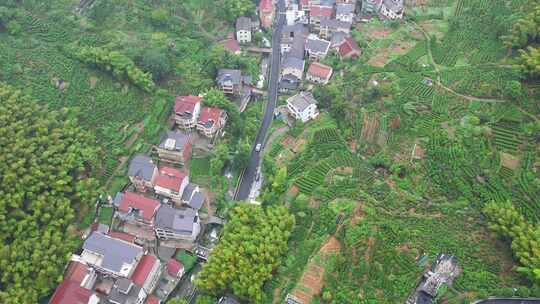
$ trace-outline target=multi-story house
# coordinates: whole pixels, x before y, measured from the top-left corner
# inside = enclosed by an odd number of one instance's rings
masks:
[[[163,161],[179,163],[185,165],[188,163],[191,156],[192,148],[192,136],[186,133],[178,131],[167,131],[162,137],[160,143],[156,148],[160,159]]]
[[[189,95],[191,96],[177,96],[175,100],[174,109],[175,121],[178,127],[185,129],[195,128],[198,119],[201,107],[201,103],[202,97]]]

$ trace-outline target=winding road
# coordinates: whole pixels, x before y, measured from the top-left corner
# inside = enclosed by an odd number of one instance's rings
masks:
[[[253,146],[248,167],[243,171],[241,178],[235,197],[235,200],[244,200],[248,199],[253,184],[255,180],[260,162],[262,149],[260,151],[256,151],[255,147],[259,144],[263,145],[269,127],[273,119],[274,111],[277,102],[278,92],[278,86],[280,71],[280,38],[285,19],[285,4],[284,0],[279,0],[277,4],[278,10],[273,32],[272,39],[271,67],[268,88],[268,99],[262,124],[260,128]]]

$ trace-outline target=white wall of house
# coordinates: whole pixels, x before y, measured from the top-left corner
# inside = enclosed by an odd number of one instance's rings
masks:
[[[175,191],[175,190],[170,189],[161,187],[157,185],[154,188],[154,190],[157,194],[165,196],[172,199],[174,201],[181,202],[181,198],[184,191],[189,182],[189,178],[187,175],[182,181],[182,182],[179,189]]]
[[[251,31],[245,30],[240,30],[238,31],[237,32],[237,39],[239,43],[250,43],[252,38],[251,37]]]
[[[404,14],[397,14],[393,11],[391,10],[383,4],[381,8],[381,14],[388,18],[393,20],[396,19],[402,19],[403,15]]]
[[[329,74],[330,76],[326,78],[323,78],[309,73],[306,75],[306,79],[309,81],[316,83],[323,84],[327,84],[331,76],[331,74]]]
[[[191,235],[182,234],[178,234],[171,230],[158,228],[155,229],[157,236],[161,239],[185,240],[190,241],[194,241],[197,237],[200,232],[200,222],[198,219],[197,222],[193,224],[193,230]]]
[[[309,105],[304,111],[298,111],[291,103],[287,102],[287,107],[292,115],[293,115],[295,119],[300,120],[305,123],[306,122],[317,117],[319,113],[317,109],[317,106],[314,104]]]
[[[345,22],[352,23],[353,21],[354,14],[350,13],[352,14],[344,14],[336,15],[336,19]]]

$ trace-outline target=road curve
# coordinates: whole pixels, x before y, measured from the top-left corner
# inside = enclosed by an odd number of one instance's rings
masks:
[[[268,88],[268,99],[262,124],[259,130],[255,141],[252,148],[249,165],[244,171],[242,176],[236,193],[235,200],[245,200],[249,198],[250,191],[255,179],[261,156],[261,152],[255,151],[256,144],[263,144],[265,138],[269,127],[273,119],[274,111],[277,102],[279,77],[280,73],[280,41],[281,33],[285,20],[285,5],[284,0],[279,0],[277,4],[277,15],[272,37],[272,43],[271,66]]]

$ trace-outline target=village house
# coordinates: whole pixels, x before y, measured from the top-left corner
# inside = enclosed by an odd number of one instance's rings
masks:
[[[285,26],[282,31],[282,35],[280,43],[281,53],[283,55],[291,51],[291,49],[296,45],[298,49],[300,45],[302,49],[300,55],[293,55],[298,58],[303,59],[303,48],[307,37],[309,33],[308,28],[302,24],[296,24],[291,26]]]
[[[205,201],[205,197],[204,195],[201,191],[198,185],[190,183],[185,188],[181,199],[182,203],[196,210],[200,210]]]
[[[297,120],[299,120],[305,123],[306,122],[317,117],[319,114],[317,107],[317,102],[313,96],[310,92],[301,92],[287,99],[287,107],[292,116]]]
[[[404,5],[403,0],[383,0],[382,5],[380,10],[380,14],[386,18],[393,20],[396,19],[401,19],[403,18],[404,10]]]
[[[176,96],[174,107],[175,119],[176,124],[181,128],[186,129],[195,128],[199,114],[200,113],[202,97],[189,95],[191,96]]]
[[[259,13],[261,24],[262,27],[267,29],[272,27],[274,16],[274,7],[273,0],[261,0],[259,4]]]
[[[142,257],[137,266],[131,278],[132,282],[142,287],[142,288],[147,294],[151,294],[154,290],[157,284],[161,274],[162,268],[161,262],[153,255],[147,254]]]
[[[328,53],[330,45],[330,42],[326,40],[321,39],[314,35],[310,35],[306,41],[305,50],[309,57],[309,60],[313,61],[317,61],[322,59],[325,58]]]
[[[139,194],[128,191],[124,193],[119,192],[116,195],[113,202],[117,209],[115,216],[124,221],[134,225],[152,227],[155,215],[160,206],[160,202],[154,199],[148,198]]]
[[[316,62],[314,62],[309,66],[308,71],[306,77],[307,80],[315,83],[322,84],[327,84],[331,77],[333,72],[333,69],[329,66]]]
[[[174,259],[170,259],[166,264],[166,268],[167,272],[165,273],[170,277],[167,279],[172,280],[178,280],[183,276],[184,272],[184,267],[181,263]]]
[[[128,176],[131,182],[138,190],[143,192],[150,188],[153,188],[154,184],[154,180],[157,173],[157,167],[149,156],[141,154],[138,154],[132,159],[128,168]]]
[[[130,278],[143,254],[143,248],[134,244],[110,237],[99,232],[93,232],[86,240],[82,247],[83,251],[80,258],[88,265],[94,268],[99,272],[116,278],[121,277],[126,278]]]
[[[200,219],[196,210],[189,208],[178,209],[163,205],[158,211],[157,215],[156,215],[155,230],[157,237],[163,240],[179,240],[192,242],[195,241],[200,231]]]
[[[301,9],[300,10],[300,5],[295,3],[291,3],[288,7],[285,13],[286,19],[286,25],[291,26],[298,23],[301,24],[306,24],[308,23],[308,19],[305,11]]]
[[[220,43],[225,49],[226,50],[235,55],[240,55],[241,53],[241,49],[239,44],[235,37],[235,33],[228,33],[227,38],[221,41],[220,42]]]
[[[358,58],[362,53],[362,51],[356,42],[351,36],[345,38],[341,44],[338,49],[338,53],[339,53],[341,59],[356,58]]]
[[[282,76],[280,81],[279,84],[279,91],[283,93],[290,93],[296,91],[300,85],[300,79],[299,79],[295,76],[291,74],[287,74],[287,75]]]
[[[305,66],[305,61],[302,59],[297,58],[292,56],[288,56],[283,60],[282,67],[282,76],[289,75],[293,75],[300,80],[303,79],[303,75]]]
[[[355,6],[354,4],[344,3],[338,3],[336,6],[336,19],[343,22],[352,23],[355,15]]]
[[[340,32],[348,34],[350,31],[352,25],[350,22],[346,22],[335,19],[325,19],[321,21],[319,34],[321,38],[326,39],[331,39],[332,35],[336,33]]]
[[[360,13],[363,18],[368,18],[373,15],[378,13],[380,9],[382,4],[382,0],[362,0],[361,11]]]
[[[330,41],[330,49],[335,50],[336,52],[340,49],[339,48],[345,39],[345,38],[349,37],[349,34],[341,32],[336,32],[332,34]]]
[[[189,183],[189,179],[188,174],[177,169],[169,167],[161,167],[156,178],[154,190],[156,194],[164,196],[171,199],[175,202],[181,202],[181,198],[184,190]]]
[[[242,76],[242,72],[240,70],[228,69],[220,69],[217,76],[216,81],[218,86],[225,94],[232,95],[239,95],[243,92],[244,86],[248,86],[251,85],[251,80],[249,76]]]
[[[178,163],[184,165],[188,163],[191,156],[192,148],[192,136],[186,133],[178,131],[167,131],[162,137],[159,144],[156,148],[159,156],[160,160]]]
[[[107,302],[105,303],[118,304],[143,304],[148,295],[147,292],[139,285],[134,283],[132,280],[125,278],[118,278],[114,283],[106,298]]]
[[[49,301],[49,304],[98,304],[100,300],[97,294],[92,290],[96,280],[97,274],[93,268],[87,266],[86,264],[75,259],[70,261],[64,274],[64,279],[57,287],[53,295]]]
[[[197,128],[203,135],[209,138],[213,138],[214,136],[220,132],[225,125],[227,120],[227,114],[224,110],[214,107],[203,107],[198,123]]]
[[[309,16],[309,23],[313,30],[318,32],[320,28],[320,24],[323,19],[328,19],[332,18],[333,12],[333,7],[329,6],[312,5],[310,9]]]
[[[250,43],[252,39],[251,36],[251,29],[252,23],[250,18],[246,17],[238,17],[236,21],[236,33],[237,41],[242,44]]]

